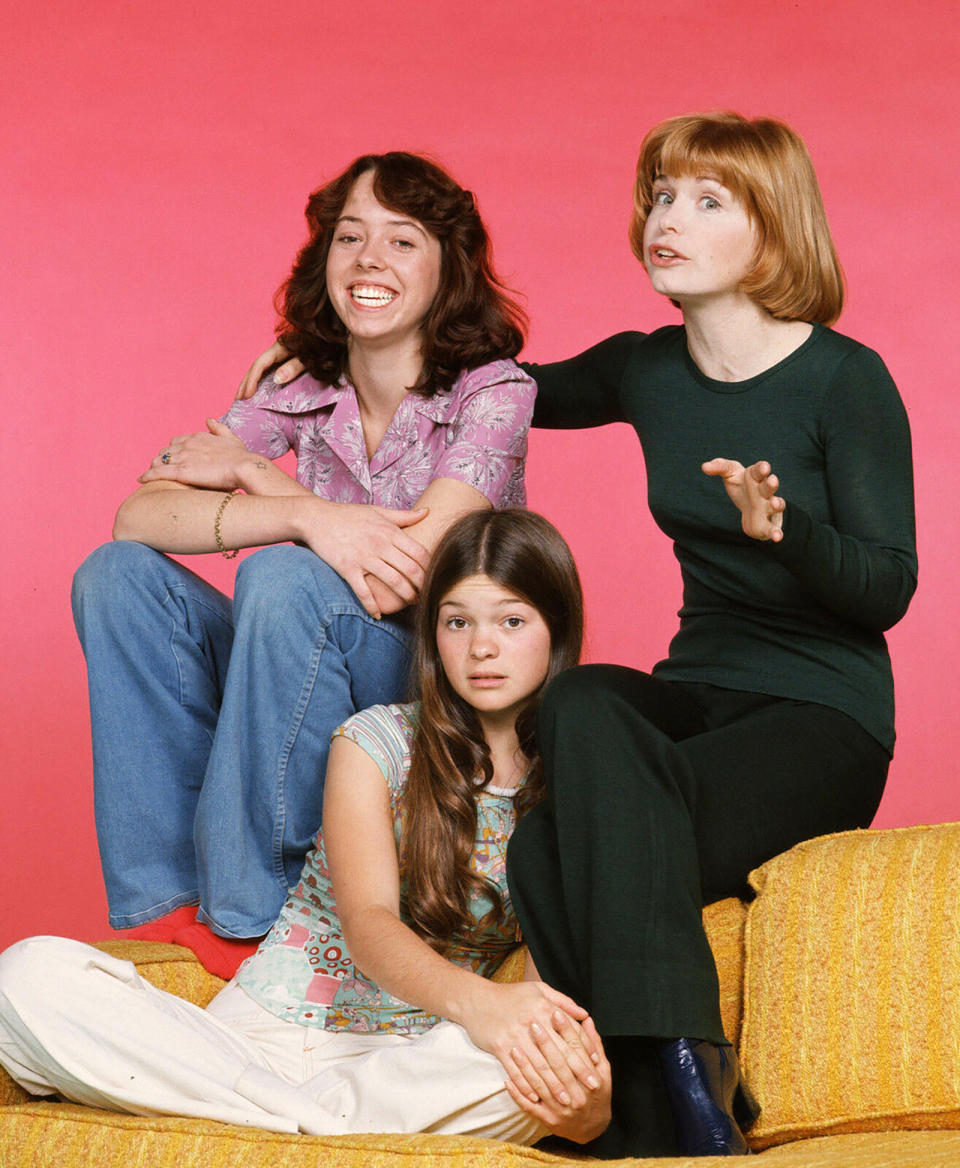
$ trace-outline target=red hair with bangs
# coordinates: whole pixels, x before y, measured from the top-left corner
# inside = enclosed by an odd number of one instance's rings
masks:
[[[629,236],[633,252],[643,263],[643,231],[653,200],[653,185],[658,176],[708,175],[723,184],[743,203],[758,233],[758,249],[754,266],[741,285],[743,291],[775,318],[834,324],[843,307],[843,273],[834,248],[814,168],[802,139],[788,125],[771,119],[748,120],[735,113],[681,115],[658,124],[645,136],[638,159]]]

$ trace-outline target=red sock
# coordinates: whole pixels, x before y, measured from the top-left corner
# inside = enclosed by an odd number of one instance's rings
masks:
[[[175,934],[193,923],[198,910],[197,905],[180,907],[167,914],[145,924],[128,929],[122,930],[123,939],[173,943]]]
[[[195,922],[177,932],[173,939],[174,943],[191,949],[208,971],[226,980],[232,978],[242,961],[255,952],[259,944],[260,938],[239,940],[226,938],[216,935],[203,923]]]

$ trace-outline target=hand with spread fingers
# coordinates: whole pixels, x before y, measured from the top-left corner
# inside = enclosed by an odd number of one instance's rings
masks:
[[[702,464],[704,474],[721,477],[728,496],[741,512],[741,523],[744,533],[753,539],[778,542],[783,538],[782,526],[785,500],[776,494],[780,486],[778,477],[773,473],[769,462],[760,461],[745,468],[739,461],[723,458],[715,458]]]

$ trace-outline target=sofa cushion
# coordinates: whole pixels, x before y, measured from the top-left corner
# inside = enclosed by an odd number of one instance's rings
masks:
[[[319,1137],[269,1132],[205,1121],[171,1118],[155,1119],[118,1115],[70,1104],[32,1103],[0,1111],[0,1163],[5,1168],[204,1168],[584,1168],[584,1160],[577,1154],[555,1156],[543,1150],[489,1140],[437,1135],[370,1135]],[[768,1149],[760,1162],[770,1168],[921,1168],[960,1164],[960,1131],[935,1131],[845,1135],[797,1142]],[[673,1168],[721,1168],[731,1161],[718,1157],[586,1161],[598,1168],[636,1168],[663,1164]]]
[[[379,1134],[344,1136],[312,1136],[274,1132],[204,1120],[169,1117],[150,1118],[117,1114],[73,1104],[34,1102],[0,1112],[0,1163],[5,1168],[162,1168],[466,1168],[546,1168],[557,1163],[554,1158],[537,1150],[493,1140],[455,1136]]]
[[[749,877],[757,895],[747,919],[744,1018],[740,1049],[743,1072],[763,1112],[749,1135],[758,1148],[812,1134],[960,1126],[960,823],[935,826],[841,833],[805,842],[759,868]]]
[[[725,1035],[735,1046],[739,1043],[741,1029],[743,990],[744,936],[747,908],[740,899],[730,898],[706,906],[703,912],[703,924],[715,961],[719,978],[721,1016]]]

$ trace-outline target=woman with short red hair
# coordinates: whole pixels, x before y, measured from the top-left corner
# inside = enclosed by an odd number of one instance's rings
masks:
[[[469,510],[523,505],[523,471],[534,386],[511,359],[523,345],[523,315],[492,272],[489,240],[473,196],[427,158],[396,152],[363,156],[309,197],[309,235],[278,298],[282,338],[307,367],[293,385],[266,378],[256,394],[200,433],[175,437],[160,451],[116,514],[113,542],[96,550],[77,571],[73,596],[75,619],[87,659],[92,717],[96,822],[112,926],[139,937],[188,944],[210,970],[227,978],[276,918],[321,821],[323,778],[331,732],[358,708],[404,698],[408,685],[411,604],[416,600],[431,550],[449,523]],[[220,552],[229,558],[246,547],[262,547],[239,566],[232,601],[164,553]],[[274,462],[289,450],[296,454],[296,479]]]
[[[545,695],[537,724],[550,798],[522,821],[510,849],[510,885],[525,938],[543,978],[590,1008],[613,1066],[613,1122],[592,1150],[599,1155],[729,1154],[747,1151],[736,1117],[749,1119],[749,1107],[732,1108],[738,1069],[721,1027],[715,966],[701,923],[702,903],[747,894],[747,873],[776,854],[814,835],[869,825],[881,798],[894,741],[892,675],[883,632],[903,616],[917,583],[909,425],[896,388],[877,354],[829,328],[842,310],[842,281],[812,164],[799,136],[779,122],[718,114],[672,118],[647,134],[638,160],[630,241],[654,288],[680,306],[684,322],[649,334],[621,333],[568,362],[529,368],[540,387],[534,424],[574,428],[627,420],[641,438],[653,518],[672,540],[684,582],[680,624],[666,657],[648,673],[616,666],[583,666],[558,677]]]

